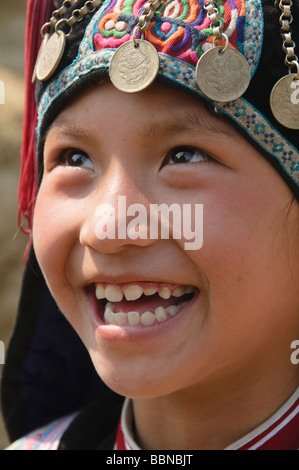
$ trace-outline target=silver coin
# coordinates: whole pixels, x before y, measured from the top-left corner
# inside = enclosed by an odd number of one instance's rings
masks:
[[[299,128],[299,77],[295,74],[290,74],[279,80],[274,87],[271,93],[270,102],[272,113],[279,123],[288,128],[298,130]]]
[[[48,39],[41,52],[36,68],[36,75],[38,80],[44,81],[48,79],[53,75],[57,68],[60,62],[63,55],[65,49],[66,39],[65,35],[62,31],[58,30]]]
[[[148,41],[136,39],[123,44],[117,49],[112,58],[110,64],[109,73],[111,81],[116,88],[127,93],[133,93],[138,92],[146,88],[153,83],[159,71],[160,61],[158,53],[154,46],[150,43]]]
[[[40,48],[38,54],[33,72],[32,79],[32,83],[36,83],[35,82],[37,78],[37,66],[40,60],[40,58],[42,54],[47,42],[48,42],[49,38],[50,37],[48,33],[46,33],[41,43]]]
[[[207,97],[216,102],[224,103],[233,101],[241,97],[245,92],[249,86],[251,77],[250,70],[248,63],[244,56],[236,50],[230,47],[224,50],[222,46],[216,46],[203,54],[199,60],[196,69],[196,78],[199,88]]]

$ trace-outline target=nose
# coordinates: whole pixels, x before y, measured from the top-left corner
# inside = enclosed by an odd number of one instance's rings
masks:
[[[149,220],[149,203],[145,196],[141,191],[137,180],[123,168],[115,164],[113,164],[97,185],[94,191],[88,196],[86,206],[86,211],[83,217],[80,233],[80,244],[102,253],[116,253],[131,245],[144,247],[153,243],[155,241],[150,239]]]

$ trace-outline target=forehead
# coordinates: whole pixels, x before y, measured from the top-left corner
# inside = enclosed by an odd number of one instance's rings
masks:
[[[56,131],[67,133],[79,128],[88,128],[89,132],[99,132],[99,126],[106,128],[113,128],[117,133],[121,128],[126,127],[130,133],[138,134],[141,130],[152,137],[175,134],[181,131],[190,131],[203,132],[216,137],[222,134],[228,135],[235,139],[241,139],[241,136],[234,127],[214,113],[208,110],[205,103],[181,91],[157,84],[153,85],[147,89],[133,94],[124,93],[118,90],[107,80],[99,85],[91,86],[81,93],[62,110],[50,127],[50,131]]]

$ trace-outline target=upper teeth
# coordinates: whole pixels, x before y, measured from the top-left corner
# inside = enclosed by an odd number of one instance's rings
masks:
[[[144,288],[138,285],[133,284],[126,287],[123,290],[113,285],[108,285],[104,287],[102,284],[96,284],[96,297],[100,300],[105,299],[110,302],[120,302],[124,296],[126,300],[131,301],[136,300],[142,296],[143,294],[147,296],[154,295],[156,292],[162,299],[168,299],[172,296],[176,297],[180,297],[186,294],[194,292],[194,288],[191,286],[177,286],[172,290],[168,287],[164,286],[158,287],[150,287]]]
[[[127,287],[126,287],[124,291],[124,295],[126,299],[127,300],[129,301],[136,300],[141,297],[143,293],[143,289],[140,286],[136,285],[132,285]]]

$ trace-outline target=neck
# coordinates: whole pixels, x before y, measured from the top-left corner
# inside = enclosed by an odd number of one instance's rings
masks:
[[[246,383],[246,388],[241,384],[232,386],[223,384],[216,387],[200,386],[194,386],[187,390],[176,392],[170,395],[147,399],[133,399],[133,406],[137,441],[142,449],[157,450],[190,450],[194,449],[209,450],[219,450],[224,449],[253,430],[276,412],[298,387],[298,378],[287,382],[271,383],[267,380],[264,384],[255,379],[251,384]]]

